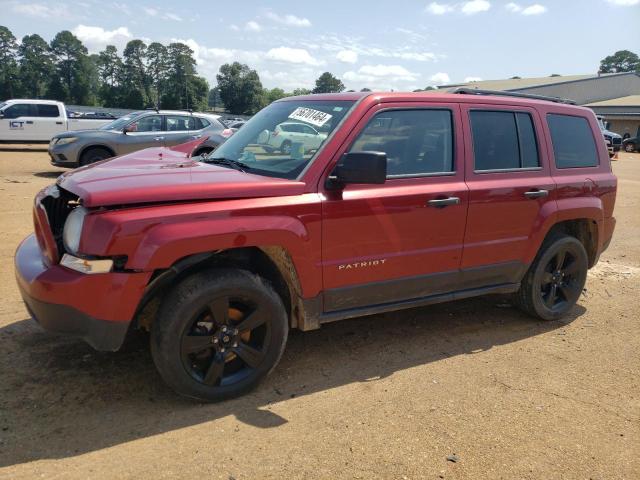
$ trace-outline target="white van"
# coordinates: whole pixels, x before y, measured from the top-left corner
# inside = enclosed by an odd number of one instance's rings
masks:
[[[113,120],[107,119],[75,119],[67,118],[67,110],[62,102],[47,100],[11,99],[0,103],[0,142],[49,142],[54,135],[67,131],[85,129],[96,129]]]

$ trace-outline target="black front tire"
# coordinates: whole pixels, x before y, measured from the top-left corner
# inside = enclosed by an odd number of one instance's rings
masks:
[[[106,159],[113,157],[113,154],[107,149],[97,147],[99,148],[91,148],[83,153],[80,159],[80,166],[84,166]]]
[[[202,401],[219,401],[239,396],[255,388],[275,367],[283,354],[288,334],[288,318],[281,298],[264,279],[247,271],[236,269],[210,269],[191,275],[178,284],[169,294],[161,305],[158,316],[151,329],[151,352],[156,366],[164,381],[179,394]]]
[[[588,259],[586,251],[581,242],[574,237],[563,234],[554,234],[546,239],[532,264],[522,280],[520,289],[516,294],[516,303],[524,312],[543,320],[556,320],[568,314],[574,306],[579,298],[585,285],[588,268]]]

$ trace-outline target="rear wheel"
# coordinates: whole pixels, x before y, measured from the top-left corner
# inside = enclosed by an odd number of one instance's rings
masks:
[[[286,140],[281,144],[280,151],[284,154],[289,155],[291,152],[292,147],[292,143],[288,140]]]
[[[631,153],[635,152],[635,144],[631,142],[627,142],[624,147],[626,152]]]
[[[522,281],[520,289],[516,295],[517,302],[524,311],[543,320],[554,320],[565,316],[573,307],[579,298],[585,284],[588,267],[588,258],[584,247],[580,241],[573,237],[565,235],[556,235],[546,240],[536,258]]]
[[[234,397],[250,391],[276,366],[284,350],[288,333],[288,324],[286,312],[280,297],[263,279],[246,271],[231,269],[217,269],[194,274],[183,281],[173,290],[162,304],[159,316],[151,329],[151,350],[155,364],[166,383],[182,395],[206,401],[216,401]]]
[[[86,150],[82,155],[80,159],[80,166],[84,166],[112,157],[113,155],[110,151],[104,148],[97,147]]]

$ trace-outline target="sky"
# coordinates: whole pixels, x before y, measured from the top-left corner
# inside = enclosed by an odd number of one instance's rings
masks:
[[[220,65],[238,60],[257,70],[266,88],[280,87],[288,91],[298,87],[312,88],[317,77],[327,70],[340,77],[348,89],[408,90],[475,79],[490,79],[595,73],[602,58],[618,50],[627,49],[640,54],[640,0],[519,0],[515,2],[499,0],[440,1],[392,0],[331,0],[313,1],[287,0],[261,2],[252,0],[220,1],[163,0],[110,2],[106,0],[70,0],[56,1],[0,0],[3,14],[0,23],[10,29],[17,38],[36,32],[48,41],[60,30],[70,30],[83,41],[92,54],[111,43],[121,50],[127,41],[135,38],[166,43],[182,41],[194,50],[199,72],[213,85]]]

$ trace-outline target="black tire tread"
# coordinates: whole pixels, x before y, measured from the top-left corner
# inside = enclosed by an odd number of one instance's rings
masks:
[[[514,295],[514,301],[517,307],[529,315],[544,321],[556,320],[558,318],[544,318],[537,312],[534,305],[533,286],[534,275],[541,258],[547,250],[560,240],[569,239],[575,240],[580,246],[584,250],[582,243],[576,238],[560,231],[552,232],[546,237],[537,253],[535,258],[521,282],[520,288]],[[586,250],[584,254],[586,258]]]
[[[204,270],[193,274],[185,278],[169,293],[160,306],[159,313],[152,326],[150,338],[151,351],[154,361],[163,380],[176,391],[184,396],[199,400],[218,401],[236,397],[247,393],[255,388],[261,380],[272,372],[279,362],[285,350],[288,334],[288,320],[282,300],[269,283],[259,276],[245,270],[237,269],[219,268]],[[190,303],[200,292],[203,285],[209,286],[214,284],[229,285],[238,282],[255,287],[261,290],[279,305],[284,318],[284,332],[282,341],[275,360],[266,373],[255,383],[246,385],[240,388],[235,388],[232,392],[220,393],[207,398],[191,393],[183,387],[181,380],[175,378],[170,371],[165,370],[161,367],[171,361],[168,357],[168,352],[160,346],[173,325],[182,306]]]

